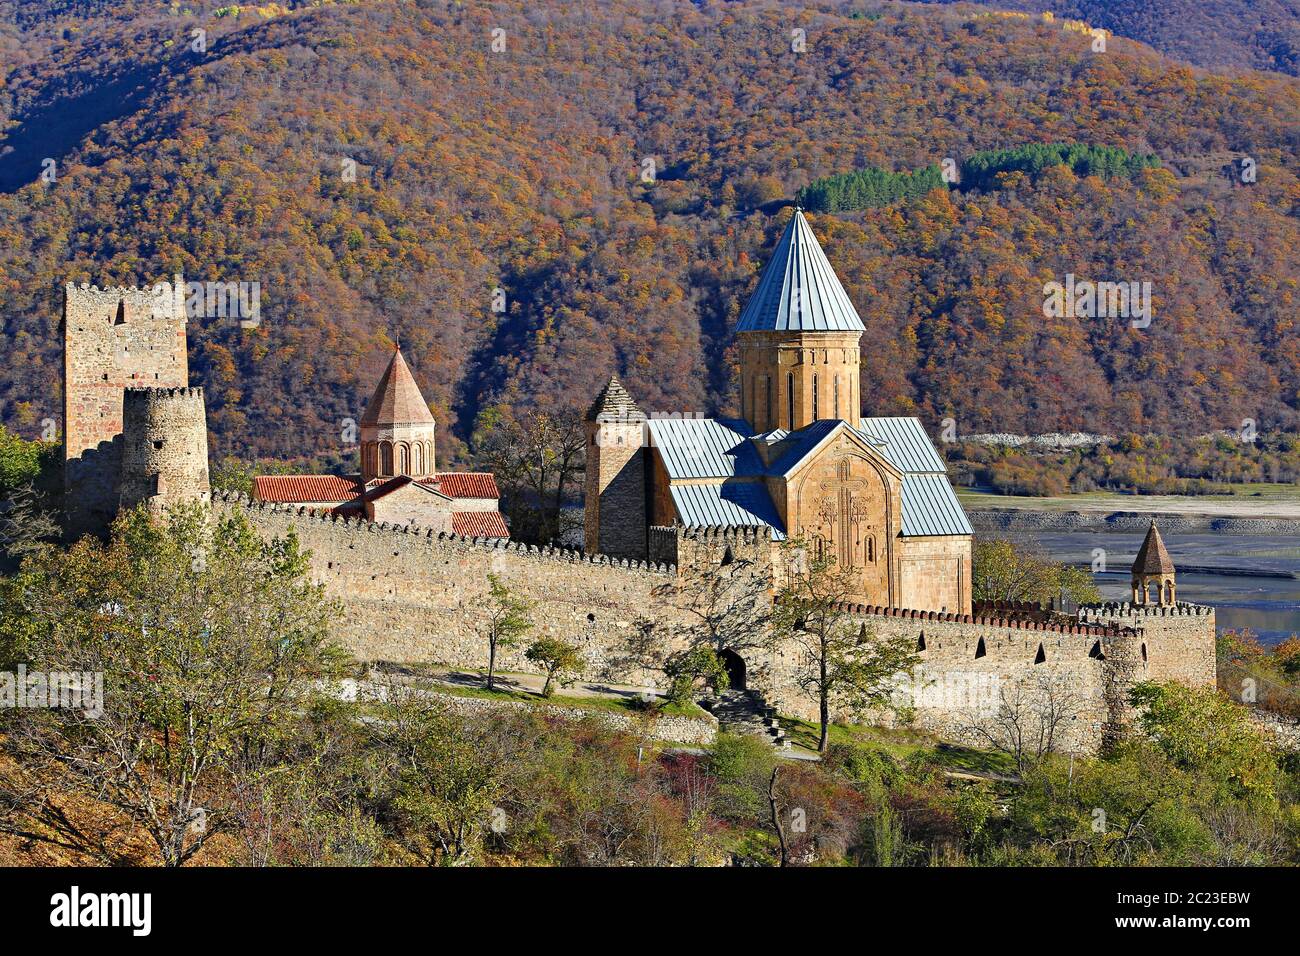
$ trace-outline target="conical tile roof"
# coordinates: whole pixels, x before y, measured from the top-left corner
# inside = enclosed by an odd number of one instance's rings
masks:
[[[1153,519],[1146,537],[1138,553],[1132,569],[1132,573],[1146,575],[1167,575],[1175,573],[1174,565]]]
[[[612,375],[607,383],[592,403],[586,415],[586,421],[597,422],[605,421],[616,422],[637,422],[646,420],[646,415],[616,377]]]
[[[865,331],[865,326],[826,257],[802,212],[796,209],[738,323],[736,331]]]
[[[361,425],[434,424],[434,419],[399,349],[397,349],[372,396],[360,421]]]

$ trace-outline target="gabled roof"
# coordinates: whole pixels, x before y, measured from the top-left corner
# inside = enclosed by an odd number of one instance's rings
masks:
[[[783,525],[767,491],[761,483],[750,481],[732,481],[722,483],[670,485],[670,492],[678,517],[683,525],[690,527],[768,527],[772,529],[774,539],[780,540],[785,538]]]
[[[760,476],[764,471],[761,460],[749,441],[753,429],[742,420],[690,418],[657,418],[649,420],[648,425],[652,444],[659,452],[670,479],[717,478]]]
[[[616,376],[612,375],[607,383],[597,395],[585,416],[587,422],[641,422],[646,420],[646,416],[626,389],[618,380]]]
[[[374,501],[384,497],[408,486],[413,486],[428,494],[447,501],[451,501],[451,497],[439,491],[436,485],[420,482],[406,475],[400,475],[367,487],[365,494],[365,501]]]
[[[912,417],[874,417],[860,419],[859,429],[866,434],[884,443],[883,454],[903,473],[933,473],[946,474],[946,465],[931,441],[919,419]]]
[[[444,494],[453,498],[472,498],[499,499],[500,493],[493,474],[489,472],[477,473],[453,473],[447,472],[419,480],[421,484],[431,484]]]
[[[790,432],[776,447],[776,452],[779,456],[770,469],[772,474],[787,475],[842,428],[848,429],[860,440],[882,452],[882,456],[889,460],[883,453],[884,442],[863,433],[842,420],[825,419],[819,420],[796,431]]]
[[[259,500],[278,503],[306,503],[313,502],[330,503],[347,501],[358,497],[362,490],[357,478],[333,475],[267,475],[253,477],[253,497]]]
[[[780,537],[785,531],[764,484],[759,479],[766,475],[786,475],[835,434],[839,427],[849,428],[902,474],[902,533],[906,536],[943,535],[968,535],[974,533],[947,477],[945,465],[917,418],[865,418],[855,430],[847,422],[823,419],[795,432],[776,430],[760,436],[741,420],[687,418],[657,418],[648,421],[651,443],[658,452],[670,480],[670,493],[680,521],[688,525],[741,527],[767,524]],[[776,460],[765,468],[754,443],[771,440]]]
[[[864,325],[801,211],[797,210],[788,224],[738,322],[737,331],[865,331]]]
[[[340,503],[364,497],[373,498],[376,491],[389,485],[394,479],[375,479],[363,487],[358,476],[318,475],[270,475],[254,477],[254,497],[259,500],[280,503]],[[499,499],[500,495],[494,476],[490,473],[441,473],[432,477],[417,479],[417,483],[436,491],[449,498],[470,498]]]
[[[1153,520],[1132,568],[1132,574],[1155,575],[1171,575],[1175,573],[1175,567],[1159,532],[1155,521]]]
[[[452,512],[451,518],[453,533],[468,537],[509,538],[509,532],[502,516],[498,511],[486,511],[484,512]]]
[[[902,476],[902,520],[901,533],[906,536],[949,535],[971,535],[974,531],[946,476],[941,474],[913,473]]]
[[[402,424],[434,424],[434,418],[398,348],[379,382],[360,420],[360,424],[368,426]]]

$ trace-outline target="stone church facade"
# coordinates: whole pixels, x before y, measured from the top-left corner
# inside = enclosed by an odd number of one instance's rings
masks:
[[[971,527],[947,478],[945,464],[916,417],[862,417],[859,351],[865,327],[801,211],[795,211],[739,320],[741,419],[716,419],[671,415],[648,417],[615,376],[597,396],[587,414],[586,550],[625,558],[657,560],[655,527],[762,528],[774,542],[798,537],[814,554],[850,571],[857,586],[854,598],[869,605],[964,614],[971,613]]]

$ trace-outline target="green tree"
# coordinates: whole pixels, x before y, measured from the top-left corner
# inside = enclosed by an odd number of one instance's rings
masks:
[[[972,553],[972,595],[975,602],[1021,602],[1046,603],[1065,594],[1080,604],[1093,603],[1100,600],[1100,594],[1088,571],[1053,562],[1018,547],[1008,540],[996,538],[982,538],[975,541]]]
[[[730,686],[730,678],[719,654],[710,646],[702,645],[683,650],[670,655],[663,668],[669,682],[668,699],[676,703],[685,703],[691,700],[697,687],[702,685],[710,688],[716,696]]]
[[[1194,688],[1175,682],[1160,683],[1147,682],[1136,685],[1130,692],[1130,702],[1139,709],[1138,724],[1175,766],[1197,774],[1217,792],[1227,795],[1271,800],[1275,798],[1279,781],[1277,761],[1262,733],[1250,719],[1249,711],[1215,688]]]
[[[583,667],[583,659],[580,649],[575,645],[563,641],[557,638],[545,637],[532,643],[525,652],[526,658],[544,668],[547,676],[542,692],[544,696],[549,697],[553,694],[552,685],[558,678],[561,684],[571,683],[571,677],[566,681],[566,675],[576,675]]]
[[[3,591],[7,639],[21,633],[28,670],[102,675],[102,689],[89,695],[90,706],[15,710],[3,745],[23,768],[27,789],[8,785],[0,796],[0,824],[9,832],[48,834],[51,840],[101,854],[103,841],[68,824],[57,808],[68,797],[93,799],[109,805],[149,835],[161,864],[180,867],[214,837],[240,827],[238,808],[230,794],[238,781],[272,771],[279,739],[321,692],[317,682],[339,676],[347,658],[327,640],[328,625],[338,609],[308,577],[307,558],[293,536],[265,542],[241,516],[217,519],[198,505],[175,509],[159,522],[141,509],[118,518],[107,546],[87,537],[67,551],[39,551],[21,569],[23,588]]]
[[[773,603],[772,626],[775,634],[794,643],[797,653],[795,680],[804,691],[818,701],[820,730],[818,749],[824,754],[828,747],[831,706],[837,706],[856,714],[892,705],[897,678],[911,674],[919,661],[913,641],[904,635],[880,639],[855,622],[849,607],[857,587],[852,575],[841,570],[830,557],[814,557],[806,543],[793,538],[782,545],[788,578]]]
[[[487,689],[492,690],[495,686],[495,667],[499,649],[516,647],[524,634],[533,626],[529,617],[530,603],[514,596],[496,574],[488,574],[490,600],[487,609],[485,633],[489,648],[489,662],[486,684]]]

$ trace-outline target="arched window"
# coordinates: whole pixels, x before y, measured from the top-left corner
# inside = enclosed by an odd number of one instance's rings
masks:
[[[423,474],[423,443],[417,442],[412,445],[411,453],[412,475],[419,476]]]
[[[765,428],[770,430],[773,426],[773,407],[772,384],[771,376],[765,376],[766,399],[765,420]]]
[[[787,382],[788,426],[789,430],[795,430],[795,405],[794,382],[794,376],[792,372],[787,374]]]
[[[410,446],[403,442],[398,449],[398,455],[400,468],[399,474],[410,474],[411,469],[410,454]]]
[[[391,476],[393,473],[393,447],[391,442],[385,441],[380,444],[380,467],[377,474],[384,476]]]
[[[866,546],[867,560],[872,563],[875,563],[876,557],[874,543],[874,536],[869,535],[866,539]]]
[[[820,419],[819,409],[819,404],[818,375],[814,373],[812,377],[812,418],[814,422]]]
[[[840,420],[840,382],[839,377],[837,374],[833,380],[833,419]]]

